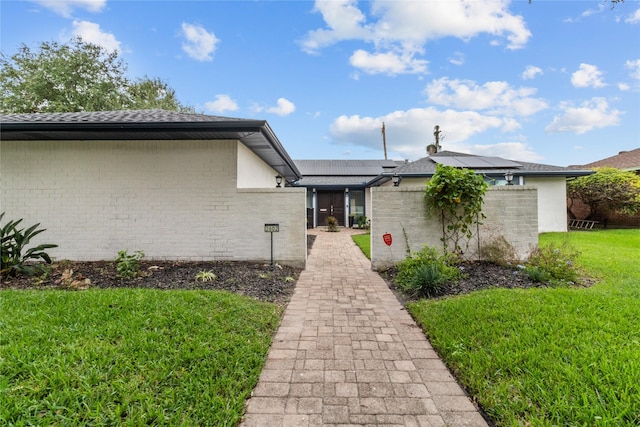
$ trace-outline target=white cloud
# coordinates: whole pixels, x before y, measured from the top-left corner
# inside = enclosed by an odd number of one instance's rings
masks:
[[[640,80],[640,59],[636,59],[638,60],[630,60],[626,61],[625,66],[626,69],[630,70],[630,75],[633,79],[638,80]]]
[[[543,159],[543,157],[535,152],[528,144],[520,142],[504,142],[488,145],[480,145],[476,144],[468,146],[468,151],[464,151],[477,155],[492,156],[496,156],[508,159],[517,160],[528,162],[537,162]]]
[[[445,150],[468,152],[464,141],[474,135],[492,129],[510,129],[514,127],[514,123],[510,120],[481,114],[470,111],[459,112],[452,110],[441,111],[431,107],[426,108],[417,108],[404,111],[396,111],[380,117],[362,117],[358,115],[348,116],[344,115],[335,119],[330,127],[330,134],[334,143],[344,145],[353,145],[365,147],[376,150],[382,150],[382,141],[380,133],[382,122],[385,123],[388,152],[398,153],[402,158],[417,159],[426,156],[426,145],[433,143],[433,128],[436,124],[440,125],[444,137],[441,143]]]
[[[526,80],[533,79],[539,74],[543,74],[543,70],[540,68],[536,66],[528,65],[525,70],[522,74],[522,79]]]
[[[433,81],[427,85],[425,92],[430,103],[461,109],[484,110],[489,114],[496,114],[529,116],[549,107],[546,102],[533,96],[537,89],[524,87],[520,88],[512,88],[508,82],[500,81],[488,82],[480,86],[471,80],[451,80],[447,78],[442,78]]]
[[[413,55],[407,54],[399,55],[393,52],[379,53],[371,54],[363,50],[359,49],[351,56],[350,61],[351,65],[369,74],[375,74],[382,73],[391,75],[409,73],[425,73],[428,62],[425,60],[414,59]]]
[[[628,16],[625,20],[626,23],[635,24],[636,24],[640,23],[640,8],[633,13]]]
[[[599,4],[597,9],[588,9],[584,11],[581,15],[583,17],[589,17],[589,16],[603,12],[605,10],[605,6],[603,1],[601,4]]]
[[[239,108],[235,100],[234,100],[228,95],[224,94],[220,94],[215,96],[215,101],[210,101],[205,103],[205,108],[210,111],[214,112],[219,113],[226,111],[235,111],[239,109]]]
[[[371,22],[367,22],[368,17],[359,9],[356,0],[316,0],[314,10],[322,14],[327,27],[308,32],[306,36],[301,42],[302,49],[309,53],[316,53],[321,49],[344,40],[356,40],[372,44],[374,48],[371,52],[365,52],[361,49],[351,57],[352,66],[363,66],[364,71],[386,72],[392,74],[426,72],[426,62],[414,57],[423,53],[424,46],[428,41],[448,37],[455,37],[466,40],[482,34],[490,34],[498,40],[506,40],[508,49],[517,49],[523,47],[531,36],[522,17],[511,14],[508,9],[509,1],[503,0],[465,0],[453,2],[443,1],[375,1],[371,3],[370,15]],[[405,69],[399,72],[398,65],[404,65]]]
[[[464,53],[459,52],[455,52],[449,59],[449,62],[454,65],[458,65],[459,66],[464,64],[465,62],[465,57]]]
[[[589,87],[600,88],[606,86],[602,79],[602,73],[597,66],[589,64],[581,63],[578,71],[577,71],[572,74],[571,81],[574,87]]]
[[[580,135],[595,129],[608,127],[618,125],[620,121],[621,111],[610,108],[607,102],[604,98],[592,98],[591,100],[583,102],[580,106],[575,106],[569,102],[565,102],[560,105],[561,110],[563,110],[562,114],[554,117],[553,122],[545,128],[545,132],[554,133],[571,132]]]
[[[56,13],[65,17],[71,17],[74,9],[83,9],[94,13],[99,12],[106,6],[106,0],[31,0],[51,10]]]
[[[186,40],[182,45],[182,49],[186,52],[188,56],[199,61],[211,61],[213,58],[213,54],[219,41],[214,34],[206,31],[204,27],[198,25],[186,23],[182,23],[182,35]]]
[[[82,38],[83,41],[100,46],[109,51],[121,51],[121,44],[112,33],[103,32],[98,24],[87,21],[82,21],[74,20],[72,24],[74,28],[72,32],[74,36]]]
[[[356,0],[316,0],[314,8],[314,12],[321,13],[328,28],[313,30],[308,33],[306,38],[301,43],[303,50],[308,53],[315,53],[319,50],[342,40],[357,39],[362,39],[367,40],[371,38],[370,31],[363,25],[366,20],[365,15],[358,9]]]
[[[294,104],[290,101],[284,98],[279,98],[277,101],[277,106],[271,107],[266,109],[267,112],[279,115],[280,116],[286,116],[294,112],[296,108]]]

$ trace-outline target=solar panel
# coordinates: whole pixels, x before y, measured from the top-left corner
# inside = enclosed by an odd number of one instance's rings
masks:
[[[498,157],[476,156],[432,156],[431,159],[437,163],[447,166],[451,166],[461,168],[479,169],[496,168],[508,168],[521,167],[522,165],[512,161]]]

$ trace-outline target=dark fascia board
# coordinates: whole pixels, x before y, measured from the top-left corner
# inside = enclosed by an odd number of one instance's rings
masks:
[[[140,139],[135,136],[145,134],[145,140],[154,133],[181,134],[180,138],[184,139],[184,132],[213,133],[222,133],[229,134],[229,138],[237,139],[241,141],[251,149],[251,144],[246,140],[257,133],[276,153],[282,162],[275,165],[268,161],[259,152],[255,153],[268,163],[289,181],[295,181],[303,177],[266,121],[262,120],[223,120],[207,122],[41,122],[5,122],[0,125],[0,130],[3,140],[49,140],[70,139],[67,133],[72,132],[84,133],[83,139],[98,140],[104,140],[113,139],[108,135],[115,132],[132,134],[130,139]],[[66,134],[62,139],[57,135]],[[87,138],[87,133],[92,135]]]

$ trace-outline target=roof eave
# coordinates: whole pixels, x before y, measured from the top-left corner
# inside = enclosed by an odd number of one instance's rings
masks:
[[[154,134],[164,134],[163,139],[175,132],[178,139],[190,139],[184,133],[193,132],[206,133],[221,132],[233,139],[239,140],[286,179],[289,183],[300,179],[302,175],[266,121],[262,120],[231,120],[227,121],[197,122],[22,122],[5,122],[0,125],[3,140],[73,140],[69,133],[84,133],[83,137],[76,140],[105,140],[112,139],[109,135],[116,132],[128,134],[129,139],[153,139]],[[265,142],[281,161],[274,162],[264,151],[256,148],[257,145],[264,145]],[[256,144],[252,139],[260,139],[261,144]],[[210,139],[223,139],[218,136]],[[87,139],[87,132],[91,135]]]

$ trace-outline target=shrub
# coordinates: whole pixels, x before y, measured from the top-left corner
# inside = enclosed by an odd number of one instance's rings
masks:
[[[549,283],[552,279],[551,275],[545,270],[537,266],[525,266],[524,271],[531,280],[542,283]]]
[[[328,216],[326,219],[326,224],[328,228],[328,231],[333,232],[337,232],[339,231],[337,219],[333,216]]]
[[[118,252],[118,256],[116,260],[117,265],[116,266],[119,276],[123,278],[129,278],[138,277],[140,270],[140,261],[144,256],[144,252],[139,250],[132,254],[128,254],[127,250],[123,250]]]
[[[448,280],[441,270],[439,264],[434,262],[429,264],[420,265],[408,279],[404,287],[402,288],[405,293],[413,297],[433,297],[442,293],[445,284]]]
[[[22,274],[33,275],[46,272],[46,267],[40,264],[36,264],[28,263],[37,260],[41,260],[49,264],[52,262],[50,257],[44,250],[57,247],[55,244],[43,244],[27,249],[26,248],[35,236],[46,230],[37,228],[40,224],[36,224],[26,229],[19,229],[18,225],[22,222],[22,218],[16,221],[10,221],[0,228],[0,273],[5,273],[9,275]],[[0,222],[4,216],[6,213],[0,213]]]
[[[446,282],[458,279],[462,273],[455,265],[457,259],[453,255],[447,254],[440,255],[437,250],[433,248],[425,246],[422,250],[398,263],[398,273],[395,280],[401,291],[413,297],[431,297],[440,294],[444,288]]]
[[[515,248],[503,236],[499,236],[480,247],[479,252],[480,259],[491,262],[495,264],[504,266],[517,264],[518,258]]]
[[[475,227],[484,217],[482,207],[488,186],[481,175],[477,175],[474,171],[438,164],[434,175],[427,183],[424,197],[427,213],[432,214],[437,214],[441,217],[443,232],[442,239],[444,252],[452,252],[460,256],[466,253]]]
[[[579,273],[576,267],[576,260],[579,255],[579,251],[566,241],[559,246],[554,243],[541,247],[539,246],[532,251],[527,261],[527,265],[525,271],[531,276],[530,271],[541,270],[541,273],[533,273],[536,275],[546,273],[549,277],[549,281],[553,284],[559,285],[566,284],[572,284],[576,282],[579,276]]]
[[[368,220],[366,216],[359,216],[358,219],[358,228],[362,229],[366,229],[369,230],[370,228],[370,220]]]

